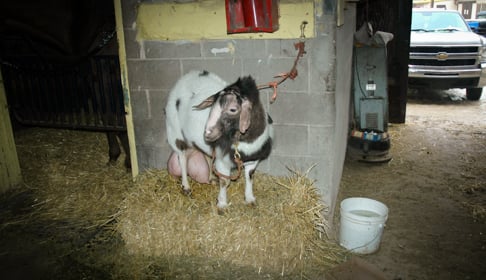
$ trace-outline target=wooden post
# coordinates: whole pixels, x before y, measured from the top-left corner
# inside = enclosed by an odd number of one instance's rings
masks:
[[[130,151],[131,167],[132,175],[133,179],[139,175],[139,169],[136,150],[135,135],[133,123],[132,107],[130,101],[130,95],[128,79],[127,60],[126,56],[125,41],[124,31],[123,27],[122,8],[121,0],[114,0],[115,13],[117,36],[119,48],[119,55],[122,85],[123,89],[125,106],[127,132],[129,141]]]
[[[21,172],[14,140],[8,109],[6,95],[2,75],[0,70],[0,193],[4,193],[12,187],[18,184],[22,181]]]

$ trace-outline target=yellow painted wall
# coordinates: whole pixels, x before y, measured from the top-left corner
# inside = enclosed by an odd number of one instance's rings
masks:
[[[14,140],[12,130],[7,104],[6,96],[2,76],[0,71],[0,194],[6,191],[11,187],[21,182],[22,177]]]
[[[138,31],[137,38],[140,40],[187,40],[216,39],[284,39],[299,38],[301,34],[300,26],[303,21],[308,21],[305,31],[305,37],[314,37],[314,4],[311,0],[298,3],[279,3],[280,16],[279,21],[279,29],[273,33],[257,33],[227,34],[226,23],[226,17],[224,1],[220,0],[202,0],[197,2],[185,3],[143,3],[138,7],[137,22],[137,27]]]

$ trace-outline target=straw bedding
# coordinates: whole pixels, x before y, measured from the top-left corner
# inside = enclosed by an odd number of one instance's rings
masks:
[[[94,226],[107,222],[115,209],[117,209],[123,198],[125,193],[132,185],[130,174],[125,171],[120,163],[116,166],[107,165],[108,159],[108,147],[106,136],[102,133],[66,130],[33,128],[16,132],[16,142],[25,188],[34,193],[35,200],[32,206],[36,211],[37,218],[52,220],[56,221],[67,220],[80,226]]]
[[[339,262],[341,250],[332,243],[326,241],[322,213],[324,207],[321,203],[312,183],[304,175],[294,172],[287,178],[279,178],[261,174],[255,176],[255,194],[258,200],[256,208],[244,204],[244,180],[240,179],[232,184],[228,192],[231,204],[223,215],[218,215],[216,208],[217,187],[209,185],[193,184],[193,197],[189,198],[181,193],[179,184],[164,171],[147,171],[137,182],[123,203],[117,221],[117,230],[121,233],[127,248],[131,253],[149,256],[186,256],[190,258],[200,257],[206,260],[217,260],[234,265],[252,267],[257,271],[268,271],[282,275],[303,273],[311,270],[315,267],[326,268]]]
[[[180,191],[180,182],[169,176],[165,170],[146,170],[133,182],[120,163],[115,166],[107,166],[107,144],[104,134],[78,131],[39,129],[29,129],[29,132],[18,132],[16,138],[27,190],[33,192],[36,219],[65,221],[81,229],[102,228],[106,234],[95,244],[122,244],[119,249],[103,251],[117,252],[97,260],[92,256],[84,258],[97,265],[108,264],[115,278],[167,278],[190,279],[195,277],[200,279],[231,278],[235,279],[288,277],[293,278],[314,278],[346,258],[344,251],[325,235],[326,226],[322,213],[327,210],[320,200],[312,181],[308,179],[305,172],[289,171],[288,177],[275,177],[260,173],[255,173],[254,190],[258,205],[252,207],[244,203],[244,179],[232,183],[228,191],[230,205],[223,215],[217,214],[216,201],[218,186],[192,183],[193,190],[191,198]],[[123,242],[114,242],[110,239],[118,238]],[[30,133],[28,137],[22,137],[22,133]]]

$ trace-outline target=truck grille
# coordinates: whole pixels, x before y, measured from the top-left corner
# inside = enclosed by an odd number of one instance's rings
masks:
[[[449,47],[427,46],[417,46],[415,47],[410,47],[410,52],[415,53],[437,53],[441,52],[454,53],[478,53],[478,47],[476,46],[469,46]]]
[[[410,58],[409,63],[410,65],[443,67],[450,66],[473,66],[477,65],[477,60],[479,53],[479,47],[475,46],[453,46],[449,47],[427,46],[412,46],[410,49]],[[440,54],[444,54],[446,58],[440,59]]]
[[[411,59],[409,60],[409,64],[413,65],[434,66],[458,66],[471,65],[475,65],[477,60],[473,59],[456,59],[442,60],[438,60],[434,58],[435,59]]]

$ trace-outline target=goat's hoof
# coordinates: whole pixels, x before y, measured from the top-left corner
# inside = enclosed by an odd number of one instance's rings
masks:
[[[224,214],[226,209],[228,205],[229,204],[225,202],[223,203],[222,203],[218,201],[217,206],[217,210],[219,215],[223,215]]]
[[[218,215],[224,215],[225,213],[225,208],[219,208],[218,206],[217,211]]]
[[[254,196],[250,196],[252,197],[245,198],[245,203],[248,205],[252,206],[256,206],[256,198]]]
[[[182,192],[183,194],[191,198],[192,198],[192,190],[190,189],[184,189],[183,187]]]
[[[255,208],[256,208],[257,204],[255,200],[253,201],[245,203],[250,207]]]

